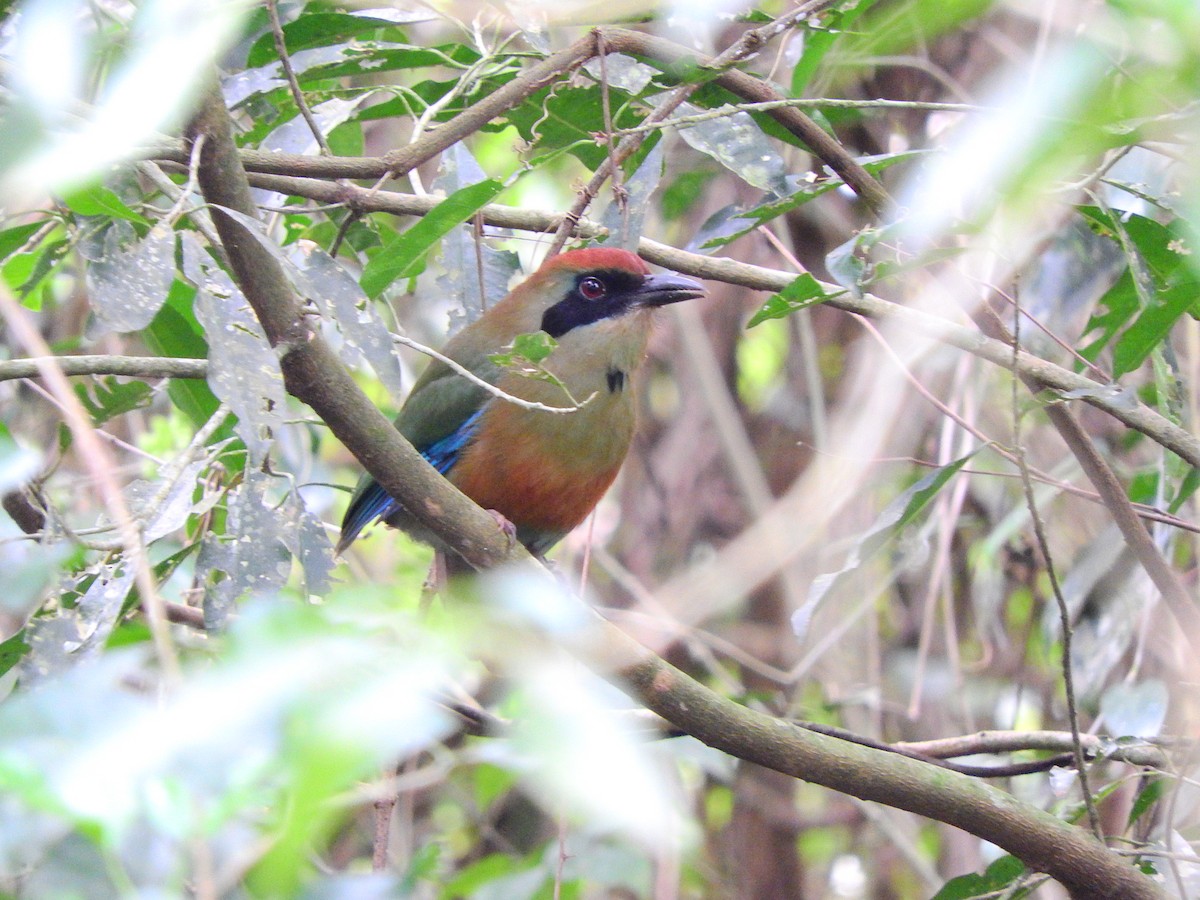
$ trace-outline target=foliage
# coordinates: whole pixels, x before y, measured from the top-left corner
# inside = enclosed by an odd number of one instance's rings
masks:
[[[7,323],[0,369],[1,560],[7,568],[0,626],[0,891],[20,897],[109,895],[522,897],[663,896],[1028,896],[1040,882],[1029,862],[892,810],[764,773],[687,737],[663,739],[632,712],[631,691],[573,660],[587,622],[564,586],[582,583],[614,620],[721,694],[775,716],[839,726],[887,743],[1011,729],[1011,747],[967,742],[990,765],[1071,749],[1071,719],[1094,738],[1088,785],[1062,768],[1003,782],[1019,802],[1087,827],[1081,792],[1097,796],[1108,837],[1180,896],[1198,890],[1194,753],[1145,779],[1129,761],[1161,734],[1196,740],[1197,630],[1171,598],[1171,583],[1195,603],[1198,457],[1190,456],[1200,367],[1194,96],[1200,87],[1200,13],[1193,5],[1147,0],[1040,13],[983,2],[811,3],[800,16],[769,3],[708,21],[661,8],[535,84],[528,73],[588,33],[575,21],[515,22],[484,6],[362,8],[339,3],[95,5],[31,0],[1,12],[0,309]],[[644,383],[640,443],[618,489],[559,553],[560,587],[500,574],[430,603],[421,591],[430,551],[381,526],[338,562],[328,535],[358,470],[352,458],[285,386],[280,357],[218,238],[183,135],[215,62],[261,217],[224,209],[279,266],[313,322],[379,407],[395,410],[421,359],[399,352],[393,331],[430,345],[507,293],[519,259],[532,268],[584,186],[618,159],[577,225],[576,239],[639,247],[646,258],[709,278],[713,300],[662,327]],[[1071,408],[1121,486],[1108,496],[1059,438],[1059,408]],[[538,333],[494,361],[543,378],[554,341]],[[12,359],[47,356],[82,367],[73,382],[6,368]],[[1021,341],[1026,383],[1011,377],[996,323]],[[766,36],[719,69],[700,59],[725,53],[752,27]],[[1124,513],[1145,524],[1150,551],[1111,525]],[[163,364],[207,359],[206,379],[175,377]],[[489,117],[472,114],[528,82],[528,89]],[[439,133],[451,138],[429,157],[400,163]],[[1078,386],[1047,391],[1042,364]],[[896,201],[884,209],[862,187],[880,183]]]

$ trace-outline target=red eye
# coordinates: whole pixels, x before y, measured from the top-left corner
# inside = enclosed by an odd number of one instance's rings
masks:
[[[606,295],[607,289],[604,283],[600,279],[590,276],[581,280],[579,287],[580,294],[587,300],[598,300]]]

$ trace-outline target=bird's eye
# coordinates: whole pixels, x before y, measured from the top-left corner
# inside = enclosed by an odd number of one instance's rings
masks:
[[[604,283],[598,278],[590,276],[585,278],[580,282],[579,287],[580,294],[587,300],[598,300],[606,295],[607,289]]]

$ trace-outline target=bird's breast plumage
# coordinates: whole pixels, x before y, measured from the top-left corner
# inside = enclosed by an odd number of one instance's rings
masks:
[[[518,539],[534,553],[543,553],[588,516],[615,478],[629,448],[636,422],[631,377],[643,357],[655,308],[703,295],[700,283],[678,275],[653,275],[642,259],[619,248],[592,248],[567,252],[551,260],[445,345],[444,356],[510,396],[558,407],[582,404],[568,414],[522,407],[466,379],[441,362],[433,362],[416,383],[397,420],[397,427],[448,479],[480,506],[499,512],[516,526]],[[372,520],[379,517],[425,540],[434,541],[413,515],[369,478],[362,479],[344,518],[339,553]],[[519,335],[541,330],[559,343],[543,364],[555,382],[503,369],[491,359]]]
[[[556,413],[524,408],[500,398],[490,400],[482,412],[475,435],[446,476],[477,504],[501,513],[521,530],[554,533],[556,539],[578,525],[600,500],[617,475],[632,440],[636,418],[634,398],[627,378],[644,350],[645,323],[626,323],[631,337],[624,341],[592,341],[595,351],[561,345],[544,363],[581,406],[570,413]],[[559,385],[509,372],[496,385],[507,394],[552,406],[570,406],[570,399]]]

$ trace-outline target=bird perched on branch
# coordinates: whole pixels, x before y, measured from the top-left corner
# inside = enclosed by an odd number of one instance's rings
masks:
[[[447,343],[442,354],[510,397],[559,408],[577,405],[571,412],[552,412],[520,405],[490,392],[435,359],[416,382],[397,419],[396,427],[439,472],[479,505],[502,516],[515,528],[516,538],[539,558],[587,517],[613,481],[627,453],[634,430],[635,404],[629,378],[644,356],[655,308],[704,295],[699,281],[675,274],[652,274],[640,256],[617,248],[590,248],[567,252],[555,257]],[[381,519],[437,546],[437,541],[369,476],[362,477],[344,517],[337,552],[341,553],[371,521]],[[535,378],[494,361],[519,335],[543,331],[558,343],[540,365],[552,378]]]

